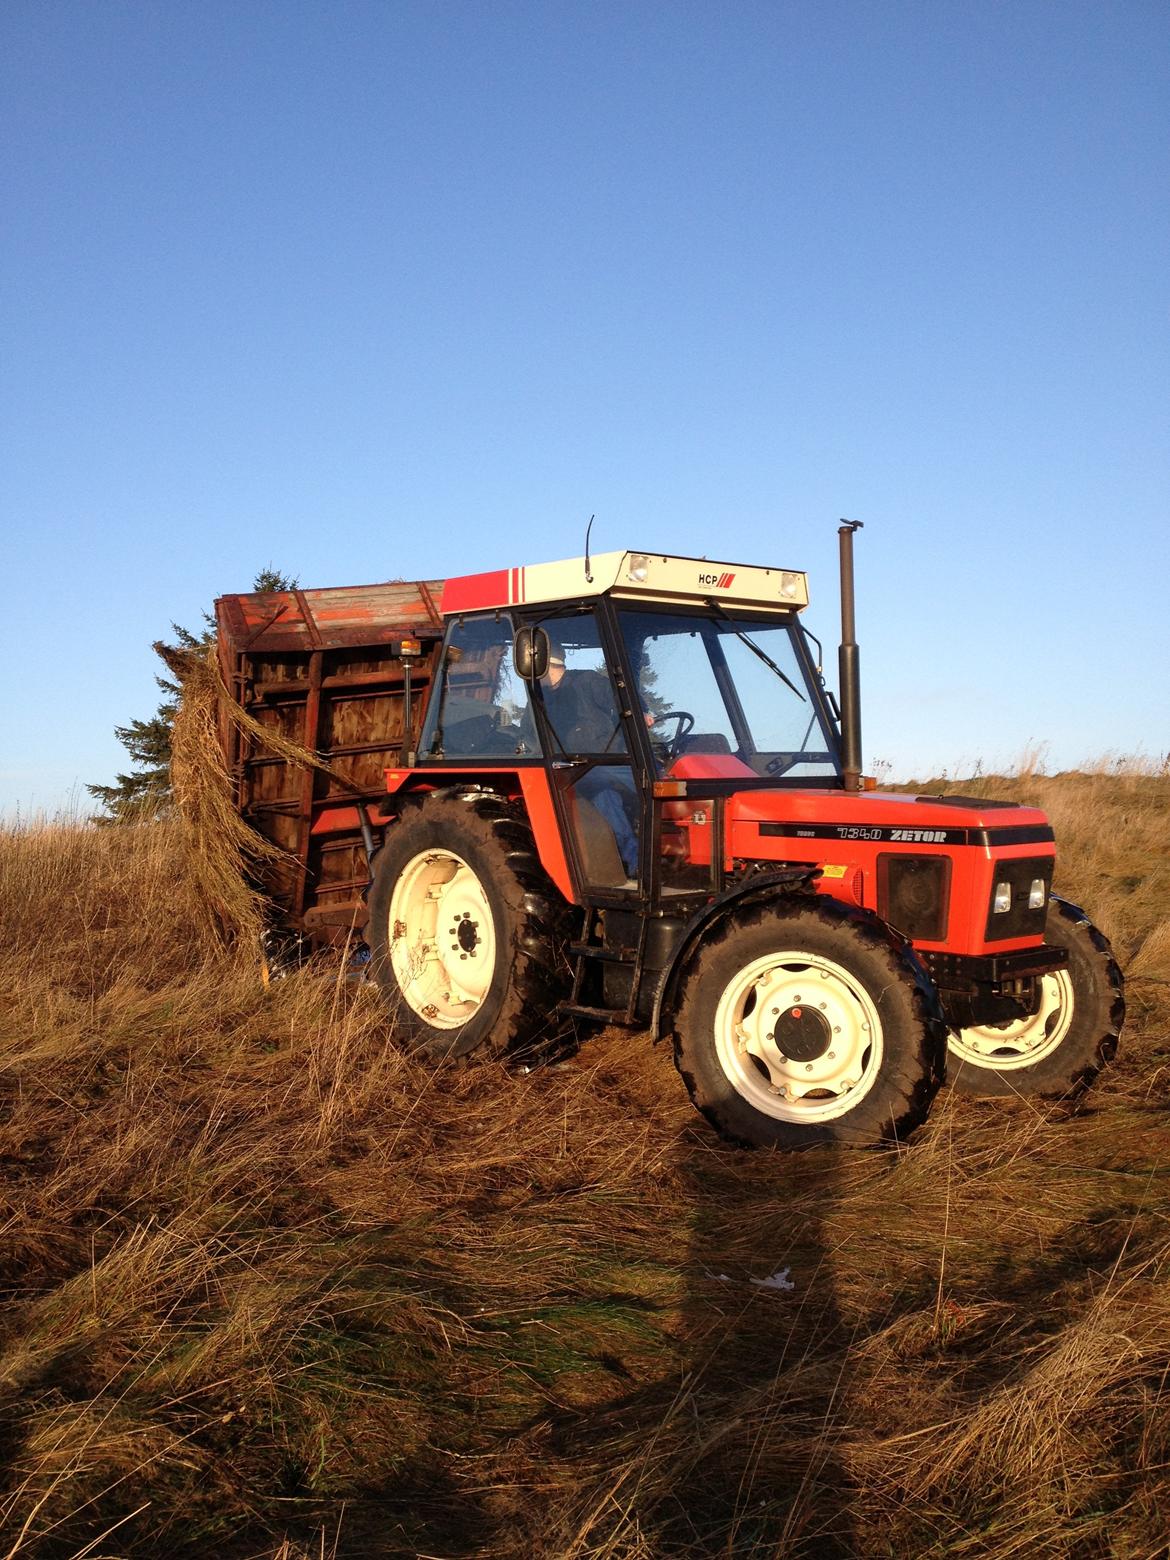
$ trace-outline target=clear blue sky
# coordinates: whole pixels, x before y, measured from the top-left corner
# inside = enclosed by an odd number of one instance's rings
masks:
[[[0,802],[53,808],[79,781],[108,779],[126,761],[111,728],[156,706],[150,642],[271,564],[311,585],[446,574],[578,554],[592,512],[595,548],[641,548],[808,568],[814,630],[836,639],[836,519],[858,517],[866,760],[886,759],[897,776],[1009,759],[1040,742],[1057,768],[1111,749],[1170,747],[1166,620],[1170,404],[1170,6],[1150,2],[788,3],[200,0],[200,4],[8,0],[0,10],[0,306],[4,674]]]

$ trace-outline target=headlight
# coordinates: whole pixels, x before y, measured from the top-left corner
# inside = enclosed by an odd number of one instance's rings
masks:
[[[1051,856],[998,860],[991,865],[993,889],[988,910],[985,936],[990,941],[1043,936],[1048,912],[1048,892],[1052,879],[1053,862]]]
[[[646,555],[632,554],[628,571],[628,579],[633,583],[645,583],[648,577],[649,565],[649,559]]]
[[[802,595],[802,586],[803,578],[802,574],[781,571],[779,593],[782,599],[791,600],[799,600]]]

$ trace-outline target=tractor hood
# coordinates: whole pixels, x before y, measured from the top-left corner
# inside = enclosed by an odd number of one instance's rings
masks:
[[[727,818],[733,832],[795,839],[857,841],[909,846],[1012,845],[1050,843],[1054,838],[1045,813],[1040,809],[973,797],[953,796],[916,796],[891,792],[783,791],[754,790],[737,793],[727,801]]]
[[[1054,860],[1053,832],[1042,810],[977,798],[815,790],[744,790],[729,797],[725,805],[727,858],[731,861],[790,864],[801,861],[820,869],[817,890],[873,911],[924,950],[980,957],[1041,945]],[[993,909],[993,896],[1005,890],[1008,904]],[[1043,903],[1034,909],[1031,898],[1039,883]]]

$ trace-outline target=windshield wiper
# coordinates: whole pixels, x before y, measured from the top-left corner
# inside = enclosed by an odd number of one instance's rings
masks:
[[[804,702],[808,702],[806,697],[770,656],[744,632],[740,629],[718,601],[708,597],[708,603],[720,618],[729,624],[733,633],[783,682]]]

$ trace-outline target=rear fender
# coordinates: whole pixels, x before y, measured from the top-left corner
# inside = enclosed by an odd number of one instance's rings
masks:
[[[404,805],[416,802],[428,791],[455,786],[475,787],[522,799],[532,828],[537,851],[542,866],[569,904],[575,902],[571,878],[547,772],[542,767],[486,768],[464,771],[453,768],[421,768],[387,771],[388,793],[376,806],[384,816],[381,821],[390,826]]]

